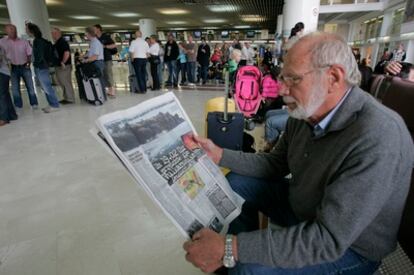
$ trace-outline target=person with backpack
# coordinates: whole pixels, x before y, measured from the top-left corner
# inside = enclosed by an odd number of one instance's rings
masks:
[[[53,65],[53,46],[51,42],[47,40],[42,37],[42,33],[37,25],[30,23],[26,23],[26,29],[27,33],[30,37],[34,37],[33,44],[33,63],[35,74],[39,81],[42,89],[44,92],[49,106],[42,108],[42,111],[46,113],[54,112],[59,110],[59,102],[55,91],[52,84],[49,72],[49,67]]]
[[[94,27],[97,38],[102,43],[104,51],[104,64],[105,62],[103,73],[103,78],[105,83],[105,87],[109,89],[107,95],[111,98],[115,98],[115,92],[112,65],[113,67],[112,55],[114,55],[118,52],[116,44],[108,33],[104,33],[101,25],[97,23]]]
[[[60,29],[56,27],[52,29],[52,37],[55,42],[54,47],[56,58],[55,70],[57,79],[63,91],[63,100],[60,101],[61,104],[71,104],[75,102],[74,90],[72,82],[72,65],[70,49],[68,42],[62,37],[62,34]]]

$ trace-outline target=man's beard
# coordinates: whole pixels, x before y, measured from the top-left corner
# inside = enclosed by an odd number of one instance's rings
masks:
[[[296,107],[296,108],[292,110],[288,108],[288,112],[290,116],[296,119],[305,120],[306,120],[314,114],[321,106],[324,102],[326,98],[326,92],[322,92],[322,88],[324,87],[317,87],[314,86],[311,90],[308,104],[305,106],[299,104],[293,97],[289,96],[284,96],[283,99],[285,103],[295,103]]]

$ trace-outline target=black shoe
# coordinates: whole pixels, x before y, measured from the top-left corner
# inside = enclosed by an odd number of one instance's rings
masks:
[[[173,86],[174,88],[178,88],[178,84],[174,84]]]
[[[73,102],[65,100],[61,100],[60,102],[59,100],[59,103],[64,105],[69,104],[73,104]]]

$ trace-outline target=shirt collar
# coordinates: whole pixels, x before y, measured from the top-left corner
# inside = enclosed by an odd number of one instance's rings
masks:
[[[314,126],[313,132],[315,136],[319,136],[322,134],[324,134],[327,127],[331,121],[333,117],[345,100],[349,94],[352,89],[352,87],[348,89],[345,94],[335,107],[335,108],[330,111],[327,116]]]

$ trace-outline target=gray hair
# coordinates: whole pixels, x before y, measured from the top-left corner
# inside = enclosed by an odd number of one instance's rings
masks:
[[[359,85],[361,78],[361,74],[358,68],[358,65],[350,47],[349,47],[344,39],[338,35],[331,34],[320,32],[313,32],[303,37],[296,42],[306,39],[312,39],[313,42],[310,51],[311,61],[313,68],[321,68],[328,67],[332,65],[341,65],[345,71],[345,80],[349,86]]]

